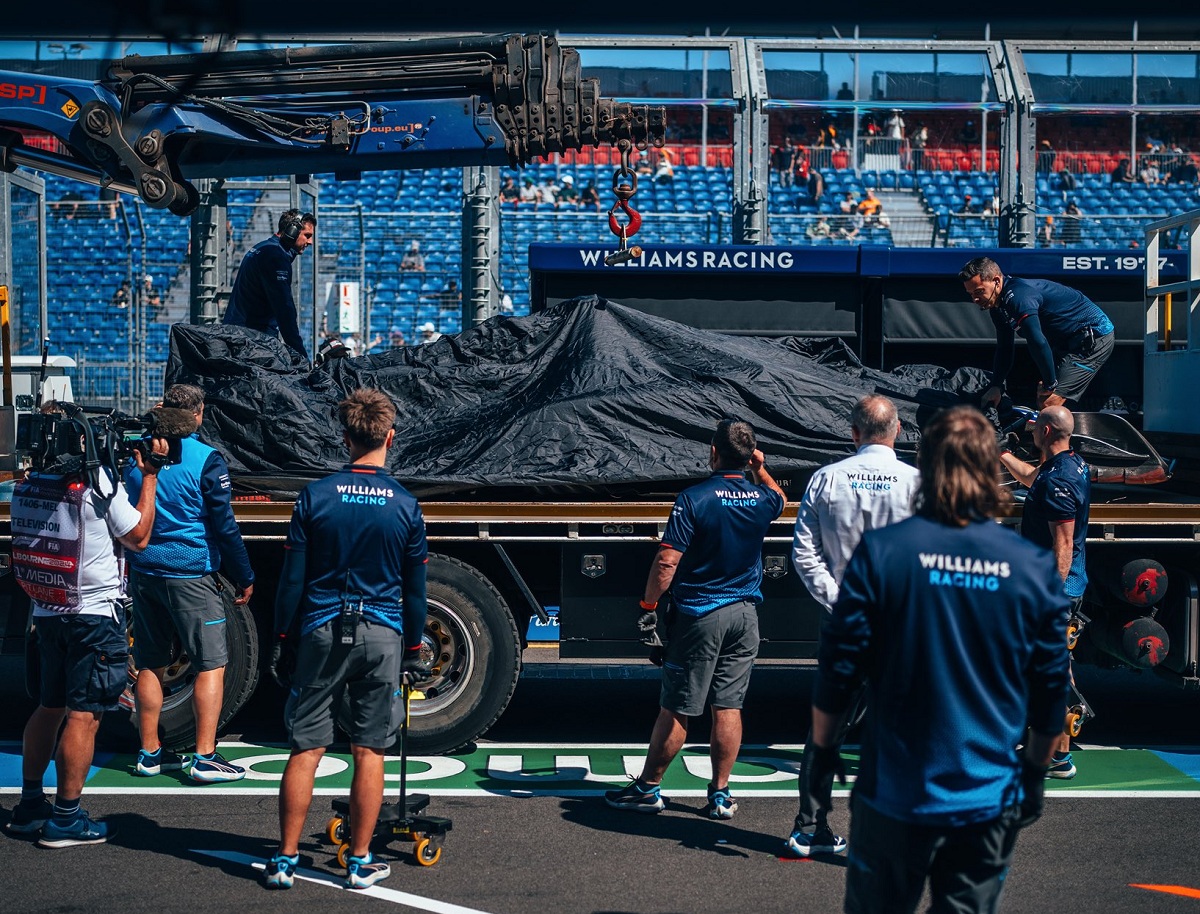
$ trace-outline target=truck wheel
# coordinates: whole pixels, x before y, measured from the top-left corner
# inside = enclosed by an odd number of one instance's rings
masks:
[[[410,704],[410,750],[423,754],[451,753],[478,738],[494,724],[507,705],[515,689],[520,669],[520,644],[516,625],[504,599],[494,586],[471,567],[449,556],[430,555],[427,571],[428,616],[423,641],[433,657],[434,676],[416,686],[426,697]]]
[[[218,734],[251,696],[259,681],[259,648],[258,635],[249,605],[236,605],[226,601],[226,631],[229,659],[225,672],[222,709],[218,722]],[[195,719],[192,701],[195,674],[177,639],[172,646],[172,658],[164,676],[164,700],[159,729],[162,743],[173,751],[193,749],[195,741]],[[128,672],[129,684],[121,703],[123,709],[132,709],[132,698],[136,672],[131,653]],[[105,715],[104,721],[114,718],[123,718],[136,734],[137,722],[135,714],[123,710]],[[107,743],[112,743],[113,730],[102,721],[102,729],[107,730]],[[232,593],[232,585],[224,581],[227,592]]]

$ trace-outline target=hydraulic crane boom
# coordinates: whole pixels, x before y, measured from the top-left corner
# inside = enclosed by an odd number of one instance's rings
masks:
[[[310,48],[151,57],[132,56],[113,63],[106,78],[95,82],[0,71],[0,168],[10,171],[20,164],[137,194],[149,205],[186,216],[196,208],[198,196],[189,179],[334,172],[345,175],[373,170],[481,164],[523,165],[546,154],[591,146],[662,146],[666,115],[663,107],[636,106],[600,97],[598,80],[582,77],[578,52],[560,46],[554,37],[537,34],[412,40]],[[53,153],[26,146],[19,129],[56,136],[67,152]]]

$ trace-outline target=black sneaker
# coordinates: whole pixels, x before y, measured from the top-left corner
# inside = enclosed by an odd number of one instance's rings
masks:
[[[365,889],[390,876],[390,867],[386,863],[374,861],[370,853],[362,858],[352,856],[348,857],[346,887],[356,889]]]
[[[8,833],[16,835],[30,835],[39,833],[45,824],[53,816],[53,805],[47,797],[43,796],[38,800],[27,801],[23,800],[13,809],[11,817],[6,827]]]
[[[655,786],[647,790],[643,790],[635,779],[622,790],[612,790],[605,792],[605,801],[610,807],[652,814],[662,811],[666,806],[666,801],[661,795],[659,786]]]
[[[844,838],[833,833],[827,825],[818,827],[814,833],[808,834],[799,829],[793,832],[786,842],[786,848],[796,856],[805,857],[817,854],[842,854],[847,848],[847,843]]]
[[[238,781],[245,777],[245,769],[231,763],[222,757],[219,752],[214,752],[211,758],[198,755],[194,755],[189,772],[192,781],[202,783],[217,783]]]
[[[164,771],[181,770],[186,766],[188,758],[161,747],[156,752],[151,753],[143,749],[139,750],[135,771],[138,776],[155,776]]]

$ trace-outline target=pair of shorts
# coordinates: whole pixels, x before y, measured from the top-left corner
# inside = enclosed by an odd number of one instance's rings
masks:
[[[1055,393],[1067,400],[1077,404],[1091,382],[1112,353],[1115,341],[1115,333],[1110,333],[1100,336],[1095,336],[1084,350],[1068,352],[1059,356],[1056,362],[1056,375],[1058,383]]]
[[[174,578],[153,576],[130,569],[129,592],[133,602],[134,659],[139,669],[162,669],[178,659],[173,649],[176,635],[194,673],[223,668],[228,662],[226,598],[230,596],[230,590],[215,573],[193,578]]]
[[[35,618],[40,664],[39,702],[44,707],[98,713],[115,709],[127,683],[128,642],[123,624],[108,616],[71,614],[51,617],[39,616]]]
[[[348,712],[342,723],[353,745],[365,748],[386,749],[394,742],[400,723],[394,711],[401,700],[399,693],[400,666],[404,648],[402,635],[393,629],[364,619],[357,624],[354,645],[343,645],[335,632],[335,624],[330,622],[303,636],[298,647],[292,686],[285,707],[285,719],[292,751],[303,751],[326,747],[334,743],[337,714],[344,698],[348,699]]]
[[[760,640],[757,608],[754,603],[743,601],[727,605],[699,616],[677,613],[669,629],[667,653],[663,666],[660,705],[663,709],[686,716],[699,716],[708,702],[715,708],[739,709],[743,706]]]

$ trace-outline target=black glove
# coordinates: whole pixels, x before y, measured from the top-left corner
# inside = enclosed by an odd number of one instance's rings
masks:
[[[1036,822],[1043,815],[1044,803],[1046,769],[1041,766],[1035,765],[1022,758],[1021,784],[1023,793],[1023,797],[1020,804],[1020,816],[1017,823],[1019,828],[1024,828]]]
[[[817,803],[819,809],[827,811],[832,808],[832,791],[835,778],[842,785],[846,785],[846,775],[844,763],[841,757],[839,747],[821,747],[813,746],[807,774],[810,793]]]
[[[432,666],[431,662],[424,660],[421,655],[421,645],[405,650],[401,665],[401,684],[410,687],[419,682],[430,679]]]
[[[649,646],[662,645],[657,632],[658,615],[654,610],[642,610],[636,622],[640,641]]]
[[[283,636],[278,636],[272,646],[269,668],[270,673],[275,682],[282,688],[286,689],[290,687],[293,675],[295,671],[296,655],[293,641]]]
[[[997,432],[996,439],[998,450],[1002,452],[1007,451],[1015,451],[1020,445],[1020,436],[1014,431],[1004,431],[1002,430]]]

